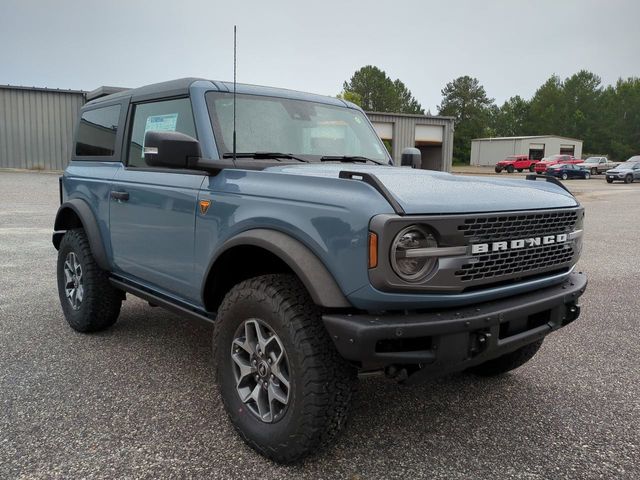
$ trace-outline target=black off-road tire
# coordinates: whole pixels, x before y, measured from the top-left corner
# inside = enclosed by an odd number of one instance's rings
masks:
[[[497,376],[506,373],[523,365],[533,358],[540,348],[544,340],[540,340],[507,354],[466,370],[475,375],[486,377]]]
[[[502,168],[496,166],[494,169],[495,173],[501,173],[502,169]]]
[[[280,274],[260,276],[241,282],[229,291],[218,310],[213,336],[213,347],[215,379],[226,410],[232,423],[245,442],[259,453],[277,462],[292,463],[327,445],[346,424],[357,380],[356,370],[339,355],[322,323],[321,312],[297,278],[291,275]],[[289,365],[289,403],[279,419],[271,423],[264,422],[243,403],[237,390],[231,355],[234,336],[247,319],[258,319],[278,336],[286,352]]]
[[[513,173],[515,169],[514,168],[512,165],[508,165],[506,168],[507,173]]]
[[[63,237],[59,246],[57,265],[57,279],[60,302],[66,321],[74,330],[87,333],[103,330],[110,327],[117,321],[124,296],[123,292],[113,287],[108,279],[107,273],[98,266],[94,259],[84,229],[74,229],[66,232]],[[66,283],[64,270],[67,257],[70,252],[74,253],[81,267],[83,288],[84,292],[83,298],[77,309],[74,309],[65,292]]]

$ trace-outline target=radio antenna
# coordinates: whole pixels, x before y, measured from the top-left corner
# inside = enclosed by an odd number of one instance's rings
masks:
[[[234,25],[234,44],[233,67],[233,153],[232,160],[233,158],[234,168],[236,165],[236,62],[236,47],[237,27],[238,26]]]

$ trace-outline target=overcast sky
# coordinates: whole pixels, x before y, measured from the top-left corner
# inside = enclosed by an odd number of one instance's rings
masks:
[[[348,1],[261,0],[209,1],[63,0],[0,0],[0,84],[91,90],[101,85],[135,86],[187,76],[232,80],[232,49],[233,25],[238,24],[238,81],[334,95],[359,67],[370,64],[380,67],[392,78],[401,78],[424,108],[436,113],[444,84],[461,75],[475,76],[498,103],[516,94],[529,98],[552,73],[564,78],[584,68],[598,74],[606,85],[621,77],[640,76],[640,0],[532,0]]]

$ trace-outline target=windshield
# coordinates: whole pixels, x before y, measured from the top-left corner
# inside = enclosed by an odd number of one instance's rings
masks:
[[[584,159],[584,163],[599,163],[600,161],[600,157],[590,157],[585,160]]]
[[[385,147],[362,112],[354,109],[312,102],[265,96],[240,94],[236,98],[236,152],[280,152],[290,154],[312,161],[318,161],[324,156],[351,156],[364,157],[385,164],[389,163],[389,158]],[[207,101],[216,140],[221,156],[233,151],[233,97],[232,93],[208,92]]]
[[[628,159],[627,162],[640,162],[640,155],[635,155],[637,156],[633,156]]]
[[[618,170],[622,170],[633,169],[636,165],[640,164],[640,157],[637,161],[631,160],[629,160],[625,162],[618,165],[618,166],[614,168]]]

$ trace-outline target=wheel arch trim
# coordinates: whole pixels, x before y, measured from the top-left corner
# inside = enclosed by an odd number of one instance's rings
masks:
[[[266,250],[276,256],[291,268],[303,284],[316,304],[324,307],[335,308],[346,308],[352,306],[343,293],[333,276],[318,257],[306,246],[299,241],[284,233],[275,230],[265,229],[254,229],[245,231],[226,241],[216,253],[208,265],[201,291],[202,300],[204,301],[211,274],[214,270],[217,262],[225,252],[239,246],[255,246]]]
[[[92,254],[99,267],[104,270],[110,271],[106,253],[96,218],[91,208],[86,201],[79,199],[73,199],[64,203],[59,207],[54,224],[54,232],[52,238],[52,243],[57,250],[66,231],[74,227],[72,223],[73,216],[69,216],[72,211],[78,219],[88,238]]]

